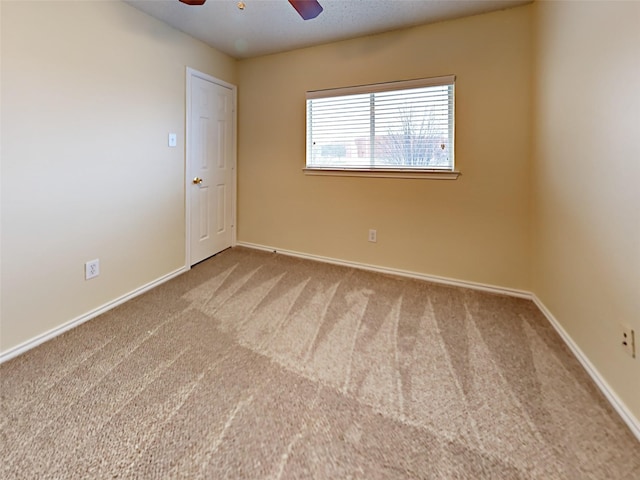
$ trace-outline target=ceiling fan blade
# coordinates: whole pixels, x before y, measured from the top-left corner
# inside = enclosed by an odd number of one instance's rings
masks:
[[[289,2],[295,9],[304,20],[309,20],[315,18],[323,11],[323,7],[321,6],[317,0],[289,0]]]
[[[202,5],[207,1],[205,0],[178,0],[181,2],[188,5],[193,6],[198,6]]]

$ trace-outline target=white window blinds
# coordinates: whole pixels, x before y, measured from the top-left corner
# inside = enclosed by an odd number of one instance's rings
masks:
[[[413,169],[454,171],[454,76],[307,92],[307,168],[328,169]]]

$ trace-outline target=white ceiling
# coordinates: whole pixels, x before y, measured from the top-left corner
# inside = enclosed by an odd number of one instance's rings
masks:
[[[237,6],[238,0],[209,0],[202,6],[188,6],[176,0],[125,0],[125,2],[235,58],[245,58],[284,51],[412,26],[498,10],[528,3],[533,0],[318,0],[325,10],[315,19],[304,21],[286,0],[244,0],[246,7],[241,11]]]

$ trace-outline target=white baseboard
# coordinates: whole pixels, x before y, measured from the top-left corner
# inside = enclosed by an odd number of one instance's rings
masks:
[[[255,249],[278,253],[291,256],[345,266],[428,281],[436,283],[467,288],[532,300],[554,328],[572,352],[615,410],[637,438],[640,440],[640,420],[635,417],[626,405],[619,397],[557,320],[535,294],[531,292],[436,276],[398,269],[383,267],[310,254],[245,242],[238,242],[237,245]]]
[[[640,442],[640,419],[636,418],[623,401],[618,396],[601,374],[567,332],[560,323],[535,294],[532,294],[532,299],[536,305],[545,316],[580,363],[615,410],[630,429]]]
[[[278,253],[289,256],[319,261],[332,264],[351,267],[365,270],[423,280],[435,283],[478,290],[492,293],[527,299],[532,299],[532,295],[530,292],[498,286],[443,277],[405,270],[379,266],[344,260],[299,252],[245,242],[237,242],[237,245],[249,248]]]
[[[69,321],[49,331],[35,337],[4,352],[0,352],[0,364],[13,358],[45,342],[54,338],[67,331],[80,325],[85,322],[94,318],[99,315],[108,311],[125,302],[134,298],[171,279],[187,271],[187,267],[182,267],[142,286],[99,307]]]

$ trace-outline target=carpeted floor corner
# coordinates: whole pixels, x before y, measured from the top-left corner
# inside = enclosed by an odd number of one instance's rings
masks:
[[[281,479],[640,479],[640,443],[635,439],[536,307],[529,301],[395,277],[236,247],[225,251],[175,279],[0,366],[0,478]]]

